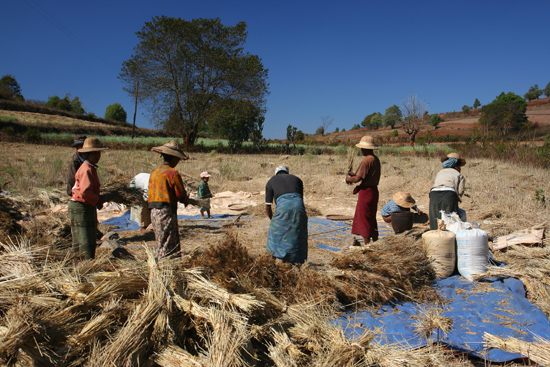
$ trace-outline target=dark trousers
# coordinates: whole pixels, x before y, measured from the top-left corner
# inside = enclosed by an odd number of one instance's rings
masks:
[[[71,226],[73,252],[83,255],[87,259],[92,259],[95,257],[97,222],[97,214],[96,207],[75,201],[70,201],[68,207]]]
[[[453,191],[431,191],[430,193],[429,214],[430,230],[434,230],[438,229],[437,219],[441,219],[441,215],[440,211],[444,211],[445,213],[450,214],[454,212],[458,214],[459,212],[459,205],[458,207],[459,199],[457,193]]]

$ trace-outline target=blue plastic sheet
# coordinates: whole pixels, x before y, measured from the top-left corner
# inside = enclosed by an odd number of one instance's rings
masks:
[[[341,250],[341,248],[351,240],[351,226],[342,221],[338,221],[322,218],[309,218],[309,228],[308,228],[310,236],[316,241],[323,241],[316,244],[319,248],[330,251],[336,252]],[[379,238],[392,234],[394,234],[392,227],[385,223],[379,222],[378,224]]]
[[[485,332],[504,338],[513,337],[529,342],[535,341],[535,336],[550,338],[550,323],[544,313],[526,299],[523,283],[516,278],[504,278],[489,282],[472,283],[458,275],[445,279],[435,281],[434,286],[448,303],[442,306],[443,310],[440,316],[452,318],[453,324],[448,333],[433,331],[431,338],[456,350],[462,351],[495,362],[504,362],[523,357],[521,355],[507,352],[497,349],[488,349],[484,347],[483,336]],[[415,332],[415,324],[429,306],[415,303],[403,303],[394,306],[385,305],[375,314],[364,312],[346,313],[334,322],[342,327],[346,336],[351,339],[355,339],[363,333],[365,329],[378,329],[381,335],[375,340],[381,344],[390,343],[398,343],[411,349],[427,345],[426,339]]]
[[[140,228],[137,222],[130,220],[130,210],[127,210],[124,214],[118,217],[114,217],[100,223],[119,227],[114,231],[130,231],[139,230]],[[220,214],[215,214],[212,219],[204,219],[204,223],[209,223],[209,225],[216,226],[220,226],[224,220],[235,216],[236,215]],[[200,219],[200,215],[190,216],[178,215],[178,220],[196,220]]]

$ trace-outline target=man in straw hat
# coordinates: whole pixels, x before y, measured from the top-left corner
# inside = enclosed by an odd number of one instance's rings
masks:
[[[90,137],[84,140],[82,147],[78,149],[78,153],[84,158],[84,161],[78,170],[75,175],[75,183],[72,189],[72,194],[68,207],[71,224],[71,229],[73,244],[73,251],[83,256],[87,259],[93,259],[95,256],[97,223],[97,206],[102,206],[103,201],[100,197],[100,184],[97,172],[97,164],[101,157],[101,151],[108,149],[102,145],[98,138]]]
[[[412,197],[408,192],[395,192],[391,200],[385,204],[381,211],[382,219],[387,223],[391,223],[391,214],[395,212],[406,211],[410,211],[411,208],[421,215],[421,212],[415,204],[415,201]]]
[[[453,152],[441,158],[443,168],[437,173],[434,184],[430,192],[429,217],[430,225],[430,229],[434,230],[438,228],[437,219],[441,219],[441,210],[449,214],[453,212],[458,214],[462,213],[458,205],[464,192],[465,186],[465,179],[461,172],[461,167],[465,165],[466,161],[460,157],[458,153]]]
[[[181,175],[174,169],[180,161],[188,159],[177,142],[170,141],[164,145],[152,148],[152,151],[160,153],[164,163],[152,173],[149,179],[148,190],[148,206],[151,211],[151,220],[158,248],[158,258],[160,259],[164,257],[177,254],[180,250],[180,241],[177,217],[177,205],[179,201],[187,206],[188,204],[197,205],[195,200],[190,199],[185,189]]]
[[[376,218],[376,214],[379,197],[378,187],[381,173],[381,166],[378,157],[374,154],[374,150],[378,148],[371,136],[363,136],[360,141],[356,146],[360,148],[364,157],[355,173],[349,172],[345,182],[348,184],[360,183],[354,188],[353,193],[358,194],[358,198],[352,228],[352,234],[361,236],[367,245],[372,238],[373,242],[378,240],[378,231]],[[353,240],[352,244],[357,244],[356,240]]]
[[[268,232],[267,245],[267,251],[274,257],[286,262],[301,264],[307,260],[308,248],[308,230],[307,226],[308,220],[303,200],[303,181],[295,175],[289,174],[289,168],[285,166],[278,166],[275,171],[275,175],[267,182],[265,190],[266,203],[266,214],[271,220]],[[274,200],[276,204],[275,214],[272,211],[272,204]]]
[[[72,145],[76,150],[69,163],[67,175],[67,187],[66,185],[67,194],[70,198],[72,195],[72,189],[75,183],[75,175],[78,170],[84,161],[85,159],[78,153],[78,149],[81,148],[84,142],[87,137],[86,135],[79,135],[81,136],[76,136]]]

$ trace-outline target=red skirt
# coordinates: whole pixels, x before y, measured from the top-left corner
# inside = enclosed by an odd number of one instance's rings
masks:
[[[377,205],[378,207],[379,193],[376,185],[359,190],[358,195],[358,199],[352,227],[352,234],[359,235],[367,239],[372,238],[373,241],[378,240],[378,233],[376,217]]]

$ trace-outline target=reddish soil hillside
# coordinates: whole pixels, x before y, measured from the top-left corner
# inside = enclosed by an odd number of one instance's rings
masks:
[[[444,136],[448,135],[461,136],[466,136],[471,135],[473,127],[479,120],[481,108],[471,110],[466,116],[463,112],[446,113],[440,115],[443,120],[437,130],[430,126],[425,126],[418,135],[421,136],[430,130],[433,136]],[[526,114],[531,122],[539,126],[550,126],[550,96],[533,101],[527,103],[527,110]],[[326,139],[355,140],[367,134],[376,137],[388,137],[392,133],[393,129],[384,127],[377,130],[370,130],[365,128],[337,133],[333,133],[325,135]],[[405,134],[401,128],[396,126],[400,137]]]

